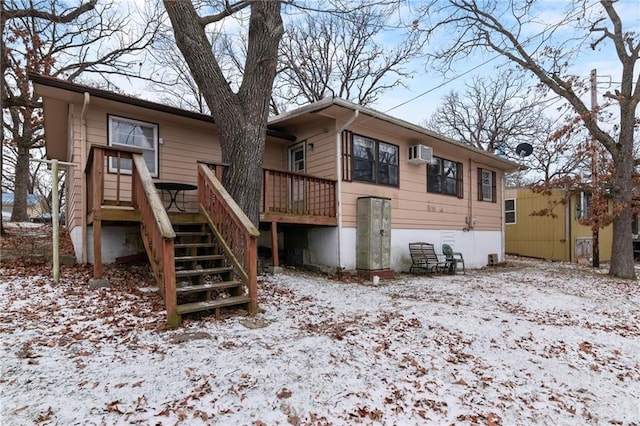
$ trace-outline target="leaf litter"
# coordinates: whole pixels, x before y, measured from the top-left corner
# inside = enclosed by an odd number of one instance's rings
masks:
[[[186,316],[181,330],[165,330],[165,316],[159,293],[147,290],[154,285],[147,265],[110,265],[105,272],[112,283],[111,288],[91,289],[86,285],[92,270],[86,266],[64,267],[60,284],[52,283],[48,264],[29,264],[19,260],[3,263],[0,269],[0,294],[1,424],[20,425],[148,424],[156,425],[227,424],[241,425],[464,424],[474,425],[551,424],[557,425],[596,424],[640,425],[640,288],[637,282],[618,280],[582,266],[514,258],[503,268],[469,271],[468,275],[424,277],[399,274],[375,287],[355,280],[342,281],[318,274],[287,270],[276,276],[261,276],[259,284],[260,313],[252,319],[233,311],[217,321],[213,316]]]

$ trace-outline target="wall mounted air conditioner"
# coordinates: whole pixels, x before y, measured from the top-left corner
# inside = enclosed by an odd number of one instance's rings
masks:
[[[408,155],[408,162],[414,164],[428,164],[432,162],[433,156],[433,152],[432,148],[421,144],[417,145],[409,146]]]

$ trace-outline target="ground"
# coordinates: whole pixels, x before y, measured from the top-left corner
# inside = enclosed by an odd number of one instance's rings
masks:
[[[52,250],[52,228],[51,224],[12,222],[5,222],[3,224],[6,235],[0,238],[0,259],[3,263],[16,261],[27,262],[31,264],[50,262]],[[61,227],[59,231],[59,248],[61,255],[71,257],[74,252],[73,246],[68,233],[65,228]]]
[[[165,330],[162,305],[145,264],[113,266],[106,269],[112,288],[92,289],[85,286],[91,270],[83,266],[63,267],[61,284],[53,284],[48,264],[4,260],[0,269],[0,322],[1,344],[0,424],[14,425],[135,424],[155,425],[194,424],[250,425],[391,425],[457,424],[468,425],[640,425],[640,285],[636,282],[610,278],[602,271],[583,266],[515,258],[499,268],[468,271],[467,275],[426,277],[402,275],[374,286],[369,282],[342,281],[321,275],[286,269],[281,275],[259,277],[260,314],[251,318],[234,311],[217,320],[212,316],[187,317],[181,330]]]

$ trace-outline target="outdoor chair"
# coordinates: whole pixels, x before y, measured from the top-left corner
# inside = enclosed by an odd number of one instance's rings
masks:
[[[409,249],[412,261],[412,264],[410,268],[410,273],[413,273],[417,271],[422,271],[425,273],[430,274],[436,272],[444,272],[450,270],[451,266],[451,263],[447,261],[442,261],[435,252],[433,243],[416,242],[414,243],[409,243]]]
[[[447,260],[451,265],[451,274],[455,275],[457,272],[457,265],[462,263],[462,268],[463,274],[466,274],[464,258],[461,252],[454,252],[451,246],[447,244],[442,244],[442,251],[445,256]]]

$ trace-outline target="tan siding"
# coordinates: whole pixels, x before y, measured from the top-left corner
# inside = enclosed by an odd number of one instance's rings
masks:
[[[81,147],[80,143],[81,133],[80,108],[73,106],[69,111],[70,116],[69,141],[68,160],[76,164],[76,166],[68,170],[68,176],[66,181],[67,191],[67,201],[66,213],[67,227],[70,229],[81,226],[82,219],[81,214],[83,194],[82,193],[82,181],[84,174],[84,165],[81,161]]]
[[[475,218],[477,222],[473,229],[480,230],[500,230],[502,226],[501,199],[502,171],[469,160],[470,154],[466,149],[446,145],[434,139],[426,137],[419,142],[433,147],[435,156],[462,163],[464,192],[463,198],[447,195],[428,193],[426,182],[426,165],[409,164],[407,160],[408,147],[419,143],[414,139],[403,139],[397,137],[388,131],[373,131],[365,126],[354,126],[351,130],[356,133],[399,146],[399,159],[400,187],[393,187],[356,182],[344,182],[342,203],[343,223],[346,227],[356,226],[356,199],[361,196],[374,196],[390,198],[392,202],[392,224],[393,228],[414,229],[454,229],[461,230],[467,226],[467,217]],[[496,172],[497,203],[478,201],[477,172],[479,166]]]
[[[336,169],[337,165],[336,160],[336,129],[334,124],[323,123],[322,125],[309,129],[307,133],[303,135],[305,140],[307,140],[307,174],[327,179],[336,179]],[[311,142],[313,145],[313,149],[308,148]]]
[[[265,146],[265,153],[263,161],[263,167],[266,168],[276,170],[287,170],[287,150],[288,145],[278,141],[274,141],[268,140]]]

